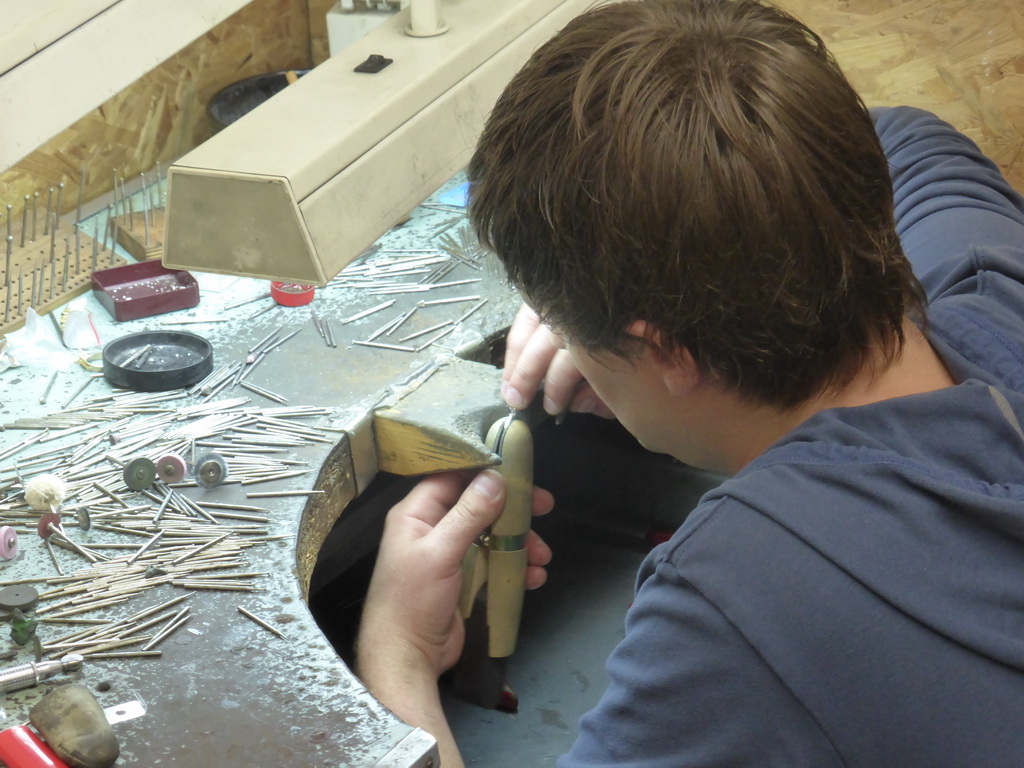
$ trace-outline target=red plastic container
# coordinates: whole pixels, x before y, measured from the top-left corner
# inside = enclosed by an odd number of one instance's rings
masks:
[[[92,274],[92,286],[97,299],[117,321],[136,319],[193,307],[199,303],[199,291],[197,281],[188,271],[165,269],[157,259],[100,270]]]
[[[307,305],[312,302],[315,294],[315,286],[300,284],[273,281],[271,285],[271,297],[277,304],[291,307]]]

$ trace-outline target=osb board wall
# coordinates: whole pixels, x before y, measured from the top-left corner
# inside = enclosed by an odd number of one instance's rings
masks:
[[[907,104],[931,110],[972,138],[996,161],[1018,191],[1024,192],[1024,5],[1018,0],[776,0],[778,4],[799,17],[822,36],[846,73],[870,106]]]
[[[320,64],[330,56],[326,17],[329,10],[337,4],[338,0],[308,0],[310,31],[310,47],[313,66]]]
[[[1018,0],[776,0],[822,35],[868,104],[911,104],[931,109],[973,138],[996,160],[1018,190],[1024,192],[1024,8]],[[111,190],[113,168],[128,179],[183,154],[213,133],[205,112],[205,104],[223,86],[250,75],[273,70],[305,67],[327,58],[326,13],[336,0],[254,0],[251,4],[0,176],[0,205],[19,202],[23,196],[65,180],[65,209],[75,204],[80,169],[84,164],[88,174],[86,200]]]
[[[81,169],[86,168],[86,201],[112,190],[114,170],[127,180],[133,180],[159,163],[166,165],[212,135],[214,128],[206,113],[206,104],[222,87],[248,76],[273,71],[309,67],[310,57],[307,0],[255,0],[4,172],[0,174],[0,209],[9,202],[18,210],[23,196],[65,182],[64,211],[76,207]]]

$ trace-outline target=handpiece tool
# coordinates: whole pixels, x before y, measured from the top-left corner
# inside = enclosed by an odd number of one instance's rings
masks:
[[[77,654],[67,654],[59,660],[50,660],[27,663],[0,670],[0,691],[5,693],[39,685],[44,681],[59,674],[76,672],[82,668],[84,657]]]
[[[513,410],[508,416],[496,422],[488,432],[486,444],[503,459],[497,470],[505,477],[507,491],[505,507],[501,516],[469,551],[463,561],[463,578],[459,604],[461,614],[466,621],[466,642],[462,656],[449,678],[456,694],[470,702],[486,708],[515,712],[518,706],[517,696],[505,680],[504,659],[514,652],[519,630],[528,561],[526,543],[532,517],[533,442],[531,433],[525,422],[517,418],[518,412]]]
[[[533,450],[532,433],[514,411],[491,426],[486,441],[487,446],[502,457],[502,463],[497,469],[505,479],[507,491],[504,511],[480,542],[472,546],[463,563],[463,587],[460,596],[460,608],[465,619],[471,615],[476,597],[481,588],[487,588],[486,609],[489,641],[488,652],[492,658],[503,658],[512,654],[516,645],[522,608],[528,557],[526,543],[532,517],[533,475]]]

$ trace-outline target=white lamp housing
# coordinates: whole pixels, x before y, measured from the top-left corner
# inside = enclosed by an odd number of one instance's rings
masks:
[[[502,89],[535,49],[594,0],[449,0],[444,6],[445,35],[419,38],[406,35],[411,9],[401,11],[170,167],[164,261],[168,267],[257,277],[322,286],[467,163],[486,117]],[[394,61],[376,74],[356,73],[354,68],[375,53]]]

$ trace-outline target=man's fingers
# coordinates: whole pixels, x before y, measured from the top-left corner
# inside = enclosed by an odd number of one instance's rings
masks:
[[[457,472],[438,474],[423,478],[405,497],[393,507],[392,513],[398,516],[405,516],[421,521],[432,528],[438,523],[458,500],[465,486],[465,480]]]
[[[614,415],[589,384],[585,383],[576,390],[569,405],[569,410],[573,412],[582,413],[590,413],[604,418],[613,419]]]
[[[577,410],[611,416],[610,411],[583,380],[582,376],[566,350],[562,338],[540,322],[535,312],[524,304],[521,308],[508,334],[501,392],[502,397],[509,406],[519,409],[526,408],[542,385],[544,390],[543,408],[550,415],[558,415],[567,410]]]
[[[554,497],[549,491],[540,488],[534,487],[533,491],[532,510],[534,516],[541,516],[549,513],[554,507],[555,502]]]
[[[529,590],[537,589],[547,582],[547,573],[546,569],[540,566],[528,566],[525,579],[525,588]]]
[[[528,554],[528,561],[531,566],[544,566],[551,562],[552,556],[552,552],[550,548],[538,534],[531,530],[527,533],[526,547]]]
[[[500,515],[504,506],[506,488],[504,478],[495,470],[485,470],[476,476],[451,509],[436,525],[430,535],[438,551],[446,555],[457,565],[470,546]]]
[[[510,372],[515,366],[521,352],[537,328],[541,324],[538,315],[528,306],[524,303],[520,308],[510,328],[506,341],[506,350],[504,366],[506,372]]]
[[[549,364],[544,379],[544,392],[543,405],[545,412],[551,415],[558,415],[567,409],[576,392],[580,388],[583,377],[569,355],[568,351],[563,348],[556,351]],[[589,386],[583,383],[584,388]]]
[[[537,328],[522,348],[512,367],[506,366],[503,373],[502,396],[510,406],[521,409],[527,406],[547,374],[551,362],[560,349],[560,340],[544,325]]]
[[[547,582],[547,572],[545,566],[552,560],[552,550],[536,532],[532,530],[527,534],[526,547],[528,554],[528,564],[526,572],[525,587],[529,590],[535,589]]]

